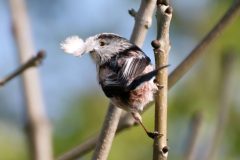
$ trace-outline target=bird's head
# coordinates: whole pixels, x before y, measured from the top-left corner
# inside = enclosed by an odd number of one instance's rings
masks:
[[[132,46],[132,44],[126,39],[118,35],[111,33],[103,33],[87,38],[85,42],[81,39],[77,37],[76,36],[67,38],[61,45],[61,48],[66,52],[72,54],[76,56],[80,56],[84,54],[85,53],[90,53],[93,59],[97,64],[101,64],[104,63],[120,52]]]

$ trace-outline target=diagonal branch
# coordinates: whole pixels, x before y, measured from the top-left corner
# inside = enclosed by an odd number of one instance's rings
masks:
[[[66,160],[75,159],[84,155],[89,152],[95,147],[98,140],[98,137],[100,137],[100,135],[98,135],[90,138],[81,144],[72,149],[65,153],[56,160]],[[116,133],[117,134],[124,130],[125,129],[130,128],[135,122],[132,118],[131,116],[123,116],[125,117],[121,117],[120,122],[118,125],[118,127]],[[128,115],[127,113],[126,115]],[[108,116],[108,113],[107,114]]]
[[[167,97],[168,87],[167,89],[168,83],[168,74],[167,67],[166,69],[160,70],[156,76],[156,84],[159,86],[164,86],[158,90],[155,96],[155,131],[156,131],[162,136],[156,137],[154,138],[153,151],[153,160],[166,160],[168,156],[167,137]],[[167,5],[160,0],[158,0],[157,3],[156,17],[157,19],[157,39],[153,41],[152,40],[152,45],[154,48],[155,62],[156,68],[163,66],[168,64],[168,57],[171,46],[170,47],[169,32],[170,24],[172,16],[172,9],[167,3]]]
[[[194,114],[193,114],[192,118],[191,118],[187,138],[186,151],[185,149],[184,158],[186,160],[193,160],[197,158],[196,156],[197,150],[197,143],[200,137],[200,133],[202,128],[203,122],[203,112],[199,111],[198,111]]]
[[[42,61],[45,56],[45,51],[39,51],[36,56],[35,56],[30,59],[24,64],[22,65],[13,72],[1,80],[0,81],[0,87],[3,86],[11,80],[17,76],[21,74],[26,70],[29,68],[36,66],[39,66],[37,65],[41,64]]]
[[[109,152],[111,148],[112,142],[114,138],[115,134],[121,114],[121,109],[117,107],[114,106],[110,103],[107,114],[108,115],[105,119],[103,125],[104,125],[97,142],[95,151],[92,159],[94,160],[98,159],[99,160],[103,160],[107,159]]]
[[[108,110],[107,114],[105,117],[104,123],[94,152],[92,159],[96,159],[103,160],[107,159],[113,140],[115,133],[117,129],[120,118],[122,111],[122,110],[110,104]],[[130,41],[135,44],[139,46],[142,46],[149,27],[151,26],[153,12],[155,7],[156,1],[157,0],[142,0],[141,3],[139,11],[135,14],[135,23],[133,31],[131,37]]]
[[[234,85],[236,85],[233,83],[234,77],[234,68],[236,65],[237,61],[236,56],[237,54],[231,51],[229,53],[222,56],[222,63],[221,68],[222,74],[220,79],[221,81],[219,94],[220,92],[219,101],[219,111],[217,117],[216,128],[214,129],[213,136],[210,143],[209,142],[209,147],[208,154],[206,159],[209,160],[215,159],[216,154],[219,148],[221,140],[223,136],[225,130],[229,115],[229,112],[232,100],[233,94]]]
[[[214,42],[223,31],[233,20],[238,14],[240,11],[240,0],[236,0],[229,9],[226,13],[221,19],[212,29],[202,40],[192,51],[181,63],[170,75],[169,80],[169,85],[168,87],[170,88],[188,71],[205,52],[204,51],[208,46]]]
[[[168,89],[170,89],[174,86],[176,82],[184,76],[187,71],[191,69],[191,68],[194,64],[205,52],[204,52],[210,45],[212,43],[217,40],[218,35],[222,33],[231,23],[238,14],[240,10],[240,0],[236,0],[238,1],[232,5],[221,19],[215,26],[203,39],[190,53],[187,59],[184,60],[184,64],[183,62],[170,74],[168,84]],[[62,160],[72,159],[72,157],[76,157],[81,156],[88,152],[92,150],[96,144],[96,140],[95,140],[97,136],[93,137],[72,149],[71,149],[67,152],[68,157]],[[121,117],[117,131],[117,133],[129,128],[133,126],[134,125],[134,121],[129,115],[129,114],[124,113]],[[145,111],[153,104],[151,102],[151,104],[144,108],[144,112]],[[58,159],[60,159],[66,155],[64,154]],[[92,139],[91,143],[85,143],[90,141]],[[207,41],[208,43],[204,42]]]

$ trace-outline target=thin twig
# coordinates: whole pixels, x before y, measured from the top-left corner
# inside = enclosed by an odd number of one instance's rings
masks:
[[[155,95],[155,131],[159,133],[161,135],[159,136],[154,138],[153,153],[153,160],[166,160],[168,156],[167,135],[167,97],[168,87],[167,89],[168,83],[168,74],[167,67],[166,69],[160,70],[156,76],[156,81],[155,81],[158,86],[163,86],[163,88],[159,88],[159,89]],[[152,46],[154,47],[155,63],[156,68],[163,66],[168,64],[168,57],[171,46],[170,47],[169,32],[170,24],[172,16],[172,9],[168,4],[167,6],[160,1],[158,1],[157,4],[156,16],[157,20],[157,39],[152,42]]]
[[[37,66],[40,64],[41,64],[42,61],[45,56],[45,51],[39,51],[36,56],[35,56],[30,59],[24,64],[22,65],[13,72],[1,80],[0,81],[0,87],[3,86],[11,80],[17,76],[21,74],[26,70],[29,68]]]
[[[202,127],[203,121],[203,113],[199,111],[194,114],[193,114],[192,118],[190,122],[189,129],[188,133],[189,133],[187,137],[187,143],[185,152],[184,156],[186,157],[183,159],[188,160],[193,160],[197,159],[196,157],[197,147],[197,143],[200,137],[200,132]]]
[[[197,45],[193,51],[189,53],[188,59],[187,61],[185,60],[185,63],[182,63],[170,74],[168,84],[168,89],[171,89],[180,78],[182,78],[187,71],[191,69],[191,68],[194,63],[190,63],[192,64],[190,66],[188,62],[187,64],[186,62],[192,60],[190,59],[198,60],[195,58],[190,58],[195,56],[196,58],[196,54],[200,54],[200,56],[197,56],[199,59],[204,52],[211,43],[206,43],[202,40],[200,44]],[[216,25],[204,38],[204,39],[209,42],[211,41],[212,42],[217,40],[217,35],[222,33],[230,23],[237,15],[239,11],[240,7],[240,3],[238,2],[228,10],[222,18]],[[72,153],[73,157],[81,156],[88,152],[92,150],[96,144],[96,142],[97,141],[93,142],[95,145],[84,143],[88,141],[87,139],[86,141],[79,145],[75,148],[71,149],[65,153],[69,155],[67,159],[62,159],[65,160],[72,159],[70,155],[71,155]],[[124,113],[121,119],[127,119],[128,119],[128,123],[125,125],[119,125],[118,128],[117,132],[118,132],[122,131],[133,126],[134,122],[134,121],[130,116],[129,118],[129,114]],[[151,103],[146,107],[144,109],[145,112],[154,103]],[[119,124],[123,124],[125,123],[121,120],[120,120]],[[98,136],[95,136],[91,138],[92,140],[96,138]],[[64,153],[60,158],[64,156],[66,154]],[[184,70],[185,72],[181,72],[181,70]],[[222,27],[217,27],[217,26],[221,26]],[[214,35],[211,33],[215,33]],[[216,30],[218,31],[213,31]]]
[[[94,152],[92,160],[96,160],[95,159],[103,160],[107,159],[112,143],[115,133],[117,129],[120,118],[122,113],[121,109],[117,108],[114,106],[110,104],[109,107],[107,114],[106,114],[104,123]],[[143,43],[147,32],[151,24],[153,12],[155,7],[156,1],[157,0],[151,0],[145,1],[147,0],[142,0],[140,8],[136,15],[134,28],[132,33],[130,41],[140,47]]]
[[[99,135],[95,136],[94,136],[90,138],[83,143],[75,147],[71,150],[65,153],[61,156],[56,160],[66,160],[77,159],[79,157],[84,155],[92,150],[96,145]]]
[[[31,156],[31,159],[38,160],[53,160],[52,145],[51,128],[46,114],[44,109],[44,105],[40,85],[38,72],[36,67],[32,67],[25,71],[22,75],[24,90],[24,96],[26,104],[27,120],[27,130],[29,146]],[[12,15],[13,28],[14,34],[18,48],[19,52],[19,56],[21,64],[26,63],[33,55],[34,51],[33,42],[31,38],[29,19],[28,19],[25,2],[24,0],[10,0],[9,2]]]
[[[219,98],[219,111],[217,117],[217,122],[216,127],[213,133],[213,136],[210,143],[209,144],[209,148],[210,148],[207,156],[207,160],[211,160],[215,159],[216,154],[219,148],[225,129],[228,120],[231,103],[233,95],[234,83],[233,84],[234,76],[234,72],[233,72],[236,62],[236,54],[231,51],[227,54],[223,55],[222,60],[222,65],[221,69],[222,73],[220,79],[221,80],[219,92],[220,93]]]

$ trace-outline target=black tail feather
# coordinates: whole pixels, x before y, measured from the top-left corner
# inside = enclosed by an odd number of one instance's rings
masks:
[[[161,67],[160,67],[152,71],[137,77],[133,80],[131,84],[127,87],[129,91],[130,90],[134,90],[135,89],[140,85],[145,82],[150,80],[155,76],[156,76],[158,71],[167,67],[171,65],[166,65]]]

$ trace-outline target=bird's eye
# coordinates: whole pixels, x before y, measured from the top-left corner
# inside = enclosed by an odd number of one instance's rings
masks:
[[[100,46],[104,46],[105,44],[105,42],[103,41],[101,41],[99,42]]]

